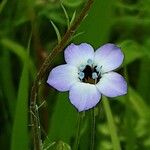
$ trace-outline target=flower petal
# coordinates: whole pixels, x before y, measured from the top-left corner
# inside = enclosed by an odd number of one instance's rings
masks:
[[[101,79],[100,80],[96,85],[100,92],[104,95],[110,97],[114,97],[126,94],[127,92],[127,84],[123,77],[119,74],[115,72],[111,72],[103,74]]]
[[[85,64],[89,58],[90,59],[93,60],[94,56],[94,50],[91,45],[84,43],[83,43],[79,45],[72,44],[67,47],[64,53],[65,53],[65,61],[69,64],[71,64],[77,66],[77,67],[82,64]]]
[[[102,72],[106,72],[111,71],[117,68],[122,64],[124,56],[123,53],[122,53],[120,48],[113,44],[111,44],[109,43],[104,45],[98,49],[97,50],[95,53],[95,55],[94,60],[97,65],[98,63],[98,66],[102,66]]]
[[[53,69],[52,70],[49,75],[48,78],[47,83],[52,86],[56,89],[60,91],[68,91],[71,85],[72,85],[76,82],[79,81],[78,76],[78,69],[76,67],[66,64],[65,65],[61,65],[56,67]]]
[[[79,83],[75,83],[71,88],[69,93],[69,97],[71,102],[78,110],[78,111],[82,111],[87,110],[93,107],[100,101],[101,95],[99,91],[98,90],[95,85],[90,84],[86,83],[78,82]]]

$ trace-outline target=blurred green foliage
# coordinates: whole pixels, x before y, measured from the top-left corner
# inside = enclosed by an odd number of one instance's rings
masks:
[[[89,13],[81,24],[76,34],[70,42],[78,43],[86,42],[92,44],[95,49],[108,42],[116,43],[121,47],[125,55],[124,65],[118,70],[127,78],[129,88],[126,96],[116,98],[109,101],[105,98],[96,108],[96,130],[95,149],[110,150],[150,150],[150,96],[149,92],[150,86],[150,12],[150,0],[96,0]],[[28,104],[31,87],[37,71],[47,55],[63,36],[70,24],[80,12],[85,0],[26,0],[19,1],[1,0],[0,5],[0,81],[0,150],[25,150],[32,149],[33,146],[31,142],[32,137],[30,128],[32,125],[30,124]],[[43,150],[60,149],[69,150],[73,145],[76,133],[78,113],[70,103],[68,97],[68,93],[59,93],[48,87],[45,81],[41,85],[39,95],[39,109],[41,120],[41,127],[43,146]],[[82,116],[80,142],[79,146],[81,150],[88,150],[90,146],[90,125],[89,112],[87,111]],[[61,53],[52,65],[53,67],[59,64],[64,63],[63,54]],[[28,49],[28,42],[32,33],[30,49]]]

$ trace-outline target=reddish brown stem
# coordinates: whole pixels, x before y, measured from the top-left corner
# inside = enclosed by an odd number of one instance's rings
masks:
[[[59,52],[63,51],[64,47],[65,47],[72,36],[73,35],[80,24],[81,22],[87,14],[91,6],[94,1],[95,0],[88,0],[85,5],[81,12],[81,13],[70,27],[67,31],[66,33],[59,44],[57,45],[47,57],[39,70],[35,79],[31,90],[30,105],[31,119],[32,127],[32,131],[34,142],[34,149],[37,150],[41,150],[41,133],[40,128],[38,111],[36,103],[37,103],[37,96],[40,82],[41,82],[44,77],[46,73],[49,69],[51,64],[58,54]]]

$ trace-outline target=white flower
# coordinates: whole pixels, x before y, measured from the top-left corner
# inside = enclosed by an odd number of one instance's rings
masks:
[[[127,92],[127,84],[123,77],[119,74],[113,71],[113,70],[117,68],[122,64],[124,56],[120,49],[116,45],[108,43],[99,48],[95,52],[91,45],[83,43],[79,45],[72,44],[67,47],[64,52],[66,64],[58,66],[51,71],[48,78],[47,83],[59,91],[69,91],[69,98],[71,102],[78,110],[78,111],[82,111],[87,110],[95,106],[99,102],[101,98],[101,94],[102,94],[108,97],[114,97],[126,94]]]

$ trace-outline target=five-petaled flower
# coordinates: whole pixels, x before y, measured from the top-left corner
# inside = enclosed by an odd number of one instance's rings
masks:
[[[69,91],[69,98],[71,102],[78,110],[78,111],[82,111],[87,110],[95,106],[100,100],[102,94],[108,97],[114,97],[126,94],[127,92],[127,84],[123,77],[119,74],[113,71],[121,65],[123,61],[124,57],[123,53],[122,53],[120,48],[113,44],[108,43],[99,48],[94,52],[93,46],[83,43],[79,45],[71,44],[66,48],[64,53],[66,64],[61,65],[54,68],[50,73],[48,78],[47,83],[59,91]]]

